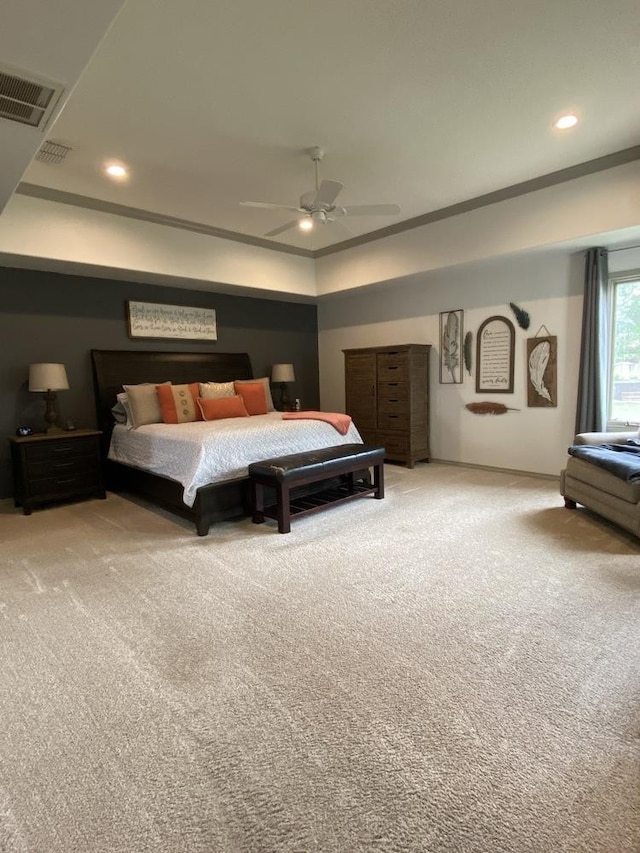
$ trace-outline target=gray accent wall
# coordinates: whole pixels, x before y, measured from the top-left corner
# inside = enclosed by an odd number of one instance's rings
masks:
[[[28,392],[28,367],[33,362],[61,362],[66,366],[70,389],[57,394],[61,426],[71,418],[78,427],[94,427],[96,423],[90,353],[91,349],[138,349],[143,350],[249,352],[255,377],[270,375],[272,363],[289,362],[294,364],[297,382],[289,388],[291,396],[300,398],[304,408],[319,408],[317,311],[315,305],[256,298],[46,272],[0,267],[0,431],[3,436],[14,435],[17,425],[29,425],[39,432],[45,428],[43,395]],[[133,340],[128,337],[125,306],[128,299],[179,305],[189,305],[216,309],[218,340],[213,342],[147,341]],[[12,496],[12,481],[8,440],[0,443],[0,499]]]

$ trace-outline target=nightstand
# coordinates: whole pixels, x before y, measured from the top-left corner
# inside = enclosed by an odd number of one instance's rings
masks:
[[[10,437],[13,464],[15,505],[23,508],[24,515],[30,515],[34,506],[62,500],[95,496],[105,499],[106,495],[103,483],[100,449],[100,438],[103,432],[96,430],[76,430],[52,434],[39,434],[23,437]]]

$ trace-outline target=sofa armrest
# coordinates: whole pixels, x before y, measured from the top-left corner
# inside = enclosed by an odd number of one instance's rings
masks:
[[[638,430],[632,431],[608,432],[596,432],[577,434],[574,439],[574,444],[579,445],[616,444],[624,444],[629,439],[638,439]]]

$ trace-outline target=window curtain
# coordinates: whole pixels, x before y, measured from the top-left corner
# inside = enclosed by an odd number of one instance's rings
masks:
[[[576,423],[575,433],[606,431],[607,421],[608,369],[610,357],[610,309],[611,295],[608,273],[608,254],[606,249],[597,247],[587,250],[585,261],[584,298]]]

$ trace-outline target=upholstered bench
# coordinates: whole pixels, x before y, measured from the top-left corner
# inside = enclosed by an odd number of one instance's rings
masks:
[[[252,518],[254,523],[263,523],[265,516],[277,520],[279,533],[289,533],[292,516],[300,516],[316,512],[328,505],[340,503],[372,493],[376,499],[384,498],[384,476],[383,465],[385,448],[360,444],[347,444],[273,458],[249,464],[248,471],[251,486]],[[299,497],[291,495],[291,489],[339,477],[345,481]],[[369,468],[374,469],[373,482],[356,482],[355,474]],[[275,489],[276,501],[274,506],[264,507],[264,487]]]

